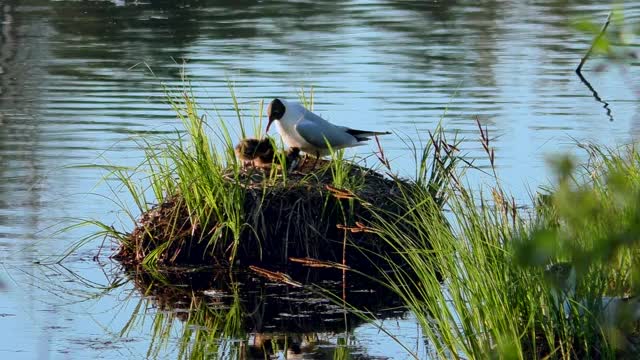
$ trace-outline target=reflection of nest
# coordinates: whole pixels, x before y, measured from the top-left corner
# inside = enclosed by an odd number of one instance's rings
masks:
[[[333,180],[331,170],[327,169],[328,161],[321,160],[317,166],[322,170],[300,169],[286,176],[286,183],[281,175],[275,179],[266,179],[265,172],[254,168],[244,169],[237,179],[228,177],[229,187],[241,186],[244,193],[244,221],[247,225],[242,232],[235,259],[244,264],[286,264],[289,257],[309,257],[329,261],[342,262],[344,230],[337,227],[341,225],[367,224],[371,218],[370,207],[396,214],[402,211],[396,200],[402,192],[401,187],[411,185],[389,179],[371,170],[347,163],[341,166],[350,166],[348,177],[361,182],[353,192],[332,188]],[[159,252],[158,262],[168,264],[194,263],[223,264],[228,262],[232,249],[232,231],[217,231],[220,225],[214,218],[205,225],[194,221],[181,196],[176,195],[143,214],[128,241],[123,243],[118,255],[123,260],[137,264],[153,252]],[[384,255],[390,252],[389,247],[374,234],[366,231],[355,231],[350,233],[347,245],[347,264],[356,268],[363,264],[371,265],[362,252]],[[212,234],[220,234],[215,246],[210,246]],[[314,161],[308,161],[305,167],[310,168]]]
[[[197,319],[201,320],[203,324],[190,324],[203,326],[224,320],[230,308],[240,305],[243,329],[236,329],[246,333],[275,333],[279,332],[296,333],[339,332],[362,323],[362,319],[348,312],[349,306],[358,309],[365,309],[380,318],[402,315],[397,310],[400,306],[400,300],[385,288],[367,281],[354,274],[348,274],[346,281],[346,308],[338,302],[330,300],[327,296],[314,291],[310,287],[300,288],[293,288],[244,274],[235,274],[232,282],[229,272],[193,270],[182,268],[169,272],[162,272],[162,276],[154,275],[139,268],[130,268],[127,273],[139,291],[152,299],[159,309],[169,311],[183,321]],[[341,272],[334,270],[320,270],[300,269],[291,276],[309,283],[314,283],[335,295],[340,299],[342,292]],[[193,312],[202,312],[196,316]]]

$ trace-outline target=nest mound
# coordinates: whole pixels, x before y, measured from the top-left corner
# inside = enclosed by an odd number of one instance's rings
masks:
[[[243,265],[255,264],[286,265],[290,258],[308,258],[342,263],[344,257],[347,265],[353,267],[376,266],[385,262],[382,256],[392,254],[391,248],[366,226],[372,218],[372,210],[399,214],[402,210],[401,202],[396,201],[402,193],[402,187],[412,185],[402,181],[390,179],[372,170],[348,163],[348,177],[358,182],[353,191],[338,189],[333,186],[334,180],[329,161],[322,160],[312,169],[312,161],[286,176],[274,176],[267,171],[251,167],[243,169],[239,175],[230,174],[226,178],[230,186],[241,186],[244,192],[243,215],[245,225],[236,244],[230,231],[216,231],[220,226],[217,221],[197,221],[193,219],[185,202],[181,195],[174,195],[140,216],[134,230],[120,248],[117,257],[129,262],[141,262],[150,254],[155,253],[158,262],[166,264],[207,264],[228,265],[230,260]],[[212,242],[213,233],[220,238]]]

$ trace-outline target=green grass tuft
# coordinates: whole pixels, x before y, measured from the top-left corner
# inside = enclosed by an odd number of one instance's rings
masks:
[[[620,300],[625,296],[636,293],[640,228],[640,157],[634,146],[619,152],[591,145],[586,148],[591,156],[590,161],[579,170],[569,158],[556,157],[553,162],[558,179],[556,185],[540,192],[534,214],[521,210],[497,182],[488,196],[460,185],[459,176],[450,176],[445,190],[447,217],[441,216],[440,205],[426,186],[407,188],[403,206],[408,210],[402,214],[379,213],[372,226],[400,255],[405,266],[396,266],[394,271],[385,273],[387,285],[401,296],[420,323],[436,358],[485,358],[489,357],[514,359],[549,358],[616,358],[637,352],[640,303]],[[576,272],[575,284],[560,287],[549,278],[551,264],[565,263]],[[493,151],[484,140],[489,138],[483,133],[482,138],[493,165]],[[621,312],[608,305],[612,302],[624,304]],[[425,173],[437,173],[438,169],[431,169]],[[390,259],[390,264],[398,264],[397,259]],[[428,157],[422,156],[423,167]]]

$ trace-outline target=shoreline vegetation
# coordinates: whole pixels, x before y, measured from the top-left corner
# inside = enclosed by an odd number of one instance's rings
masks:
[[[416,176],[410,180],[396,177],[381,147],[376,154],[378,167],[372,170],[354,164],[337,151],[310,173],[287,171],[284,156],[275,156],[279,165],[265,171],[243,167],[234,154],[235,139],[223,119],[211,123],[188,91],[169,95],[170,103],[187,131],[179,140],[145,144],[145,163],[131,171],[115,166],[106,169],[134,199],[137,209],[124,209],[136,227],[131,233],[94,220],[85,222],[99,227],[93,238],[109,234],[119,244],[118,257],[125,263],[151,269],[182,262],[203,262],[235,268],[256,265],[281,269],[292,256],[372,278],[394,293],[417,318],[433,358],[568,359],[630,357],[640,350],[638,326],[640,307],[634,296],[638,285],[638,240],[640,236],[640,155],[632,145],[616,150],[580,144],[590,157],[581,165],[569,157],[557,156],[550,163],[557,177],[553,185],[534,194],[534,207],[521,208],[500,184],[489,134],[479,123],[480,141],[487,154],[496,184],[477,192],[466,185],[467,172],[476,169],[461,155],[459,139],[448,141],[441,127],[435,130],[424,144],[405,142],[416,162]],[[232,95],[242,137],[247,134],[233,90]],[[312,99],[303,98],[304,105],[312,107]],[[142,171],[146,183],[136,181]],[[259,123],[253,133],[261,134]],[[353,309],[366,318],[361,309]]]

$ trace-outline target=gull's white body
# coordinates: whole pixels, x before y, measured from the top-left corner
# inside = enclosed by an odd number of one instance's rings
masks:
[[[389,134],[386,132],[380,132],[353,130],[347,127],[335,125],[303,107],[301,104],[280,99],[286,108],[284,116],[276,122],[277,129],[285,144],[290,147],[297,147],[308,154],[316,156],[324,156],[330,153],[329,146],[334,150],[350,147],[365,145],[364,141],[368,140],[367,136]],[[357,136],[349,133],[349,131],[357,132]]]

